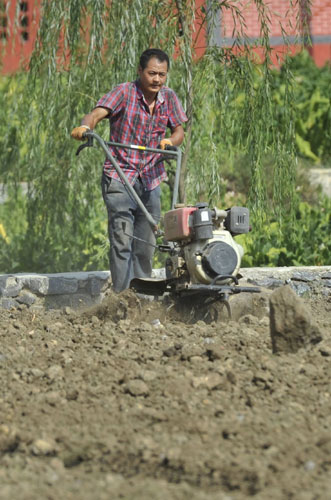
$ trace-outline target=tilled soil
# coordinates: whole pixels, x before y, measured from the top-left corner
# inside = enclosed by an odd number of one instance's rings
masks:
[[[225,310],[215,308],[208,312],[193,313],[192,308],[142,300],[129,291],[116,296],[110,293],[101,306],[80,313],[67,309],[60,311],[33,311],[23,308],[0,313],[0,499],[54,499],[215,500],[272,499],[325,500],[331,497],[331,334],[330,330],[331,304],[326,297],[307,301],[313,319],[320,329],[324,340],[294,354],[273,354],[269,328],[268,296],[265,292],[253,298],[239,296],[233,304],[234,320],[229,321]]]

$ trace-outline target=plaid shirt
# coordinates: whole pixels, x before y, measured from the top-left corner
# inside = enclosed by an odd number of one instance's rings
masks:
[[[153,115],[151,115],[149,108],[137,81],[120,84],[101,98],[97,103],[96,107],[102,107],[109,110],[110,135],[110,141],[119,143],[132,144],[153,148],[157,148],[165,136],[167,127],[172,129],[187,121],[187,117],[177,96],[174,91],[167,87],[162,87],[158,93]],[[121,149],[110,145],[110,151],[116,159],[129,181],[133,186],[139,175],[145,188],[151,190],[157,187],[167,176],[163,163],[155,164],[160,155],[154,153],[136,150]],[[108,176],[119,180],[119,176],[110,161],[106,159],[104,165],[104,172]]]

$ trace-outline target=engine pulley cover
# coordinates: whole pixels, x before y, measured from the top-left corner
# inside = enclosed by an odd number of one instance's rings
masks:
[[[225,242],[221,241],[217,241],[210,244],[203,250],[202,259],[202,264],[206,272],[213,277],[220,275],[231,275],[234,271],[237,265],[238,261],[238,256],[233,247]]]

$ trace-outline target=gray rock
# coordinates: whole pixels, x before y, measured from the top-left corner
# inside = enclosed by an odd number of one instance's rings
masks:
[[[35,303],[36,299],[36,296],[32,293],[28,291],[24,291],[17,297],[16,298],[17,302],[24,304],[29,306]]]
[[[92,296],[96,296],[100,294],[104,290],[108,283],[108,278],[106,279],[102,279],[97,277],[91,276],[93,277],[89,277],[88,284],[88,290]]]
[[[258,278],[250,278],[247,280],[249,283],[269,289],[275,289],[283,285],[285,283],[281,280],[276,278],[271,277],[269,278],[263,278],[261,279],[257,277]]]
[[[311,289],[309,285],[305,283],[296,283],[290,282],[290,285],[294,292],[301,297],[307,295],[307,296],[311,293]]]
[[[35,293],[41,295],[47,295],[48,291],[48,286],[49,280],[48,276],[44,275],[19,275],[18,277],[18,281],[21,282],[23,287],[28,289],[33,293]]]
[[[18,302],[12,298],[3,298],[0,304],[3,309],[8,309],[15,308],[18,306]]]
[[[77,279],[73,278],[57,277],[50,276],[49,280],[48,295],[72,294],[78,291],[78,284]]]
[[[18,295],[22,288],[22,284],[18,282],[16,278],[13,276],[4,275],[6,276],[1,277],[0,280],[0,291],[2,296],[5,297],[15,297]]]
[[[316,325],[312,323],[310,311],[305,302],[298,298],[290,286],[286,285],[273,292],[270,298],[270,332],[272,343],[273,353],[283,352],[292,353],[296,352],[301,348],[320,342],[322,339],[321,333]]]
[[[3,293],[6,288],[7,280],[8,276],[7,275],[3,275],[1,276],[0,277],[0,297],[3,296]]]
[[[316,274],[309,272],[302,271],[301,273],[300,271],[298,272],[293,273],[292,278],[292,280],[297,281],[309,282],[314,281],[318,279],[318,275],[317,277]]]

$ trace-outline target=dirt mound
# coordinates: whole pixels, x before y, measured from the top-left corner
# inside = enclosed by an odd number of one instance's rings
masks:
[[[33,312],[24,307],[9,311],[1,311],[0,354],[0,499],[114,499],[157,500],[184,499],[197,500],[292,499],[307,500],[328,498],[331,487],[331,401],[330,390],[331,334],[329,328],[331,317],[331,303],[326,297],[305,302],[323,338],[320,342],[306,346],[294,353],[273,353],[270,333],[269,292],[254,296],[242,294],[232,299],[233,320],[229,320],[227,312],[218,305],[198,313],[188,304],[144,300],[128,290],[119,295],[109,294],[101,305],[78,313],[67,308],[63,311]]]
[[[110,320],[114,322],[117,322],[123,319],[128,319],[132,321],[141,321],[154,322],[158,320],[163,323],[170,321],[177,321],[187,324],[194,324],[200,320],[208,324],[214,321],[228,321],[231,319],[238,321],[241,317],[248,314],[252,314],[260,319],[269,314],[269,299],[271,291],[262,289],[261,293],[257,294],[240,294],[231,296],[228,308],[224,302],[201,302],[200,296],[194,297],[172,299],[168,296],[160,299],[134,293],[132,290],[127,290],[119,294],[115,294],[111,291],[109,291],[102,303],[86,309],[82,315],[86,318],[95,316],[102,321]],[[80,318],[82,314],[80,311]]]

